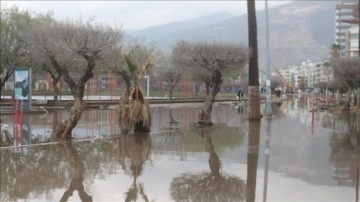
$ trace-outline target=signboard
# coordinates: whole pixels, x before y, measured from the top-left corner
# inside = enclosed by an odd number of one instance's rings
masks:
[[[30,85],[29,84],[29,70],[15,70],[15,78],[14,93],[15,99],[22,100],[29,100]]]
[[[32,94],[31,87],[31,70],[27,69],[16,69],[14,73],[14,99],[17,100],[22,100],[24,105],[23,108],[24,111],[29,112],[31,108],[31,92]]]

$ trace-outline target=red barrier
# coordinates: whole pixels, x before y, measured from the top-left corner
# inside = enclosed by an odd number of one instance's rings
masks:
[[[24,112],[23,108],[24,108],[23,100],[21,100],[20,113],[20,118],[19,122],[20,126],[20,130],[21,144],[24,144],[24,140],[23,127],[24,114],[23,110]]]
[[[18,121],[19,123],[18,116],[18,101],[16,98],[15,105],[15,124],[14,122],[15,130],[15,142],[17,146],[18,144]]]

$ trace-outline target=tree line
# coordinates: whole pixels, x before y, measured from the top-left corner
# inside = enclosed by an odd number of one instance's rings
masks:
[[[74,104],[70,111],[69,118],[58,125],[55,131],[60,139],[65,139],[71,137],[71,132],[80,118],[86,104],[83,99],[87,82],[102,71],[115,74],[121,78],[126,85],[125,92],[129,93],[132,87],[137,86],[139,79],[152,72],[163,73],[163,78],[169,83],[170,99],[172,98],[172,91],[179,82],[183,75],[204,83],[206,87],[206,96],[204,108],[199,116],[199,124],[211,125],[211,112],[212,104],[220,89],[224,75],[234,75],[234,70],[239,74],[246,71],[245,67],[248,62],[249,53],[247,45],[241,44],[225,44],[214,42],[195,42],[179,41],[168,56],[151,45],[147,45],[139,39],[127,40],[125,36],[125,31],[119,28],[97,23],[92,18],[86,19],[60,21],[55,19],[53,12],[39,13],[27,10],[21,10],[15,6],[1,8],[1,27],[0,90],[2,90],[5,84],[13,74],[17,67],[25,67],[30,68],[34,71],[45,71],[51,76],[54,89],[54,98],[56,102],[59,91],[57,84],[62,79],[68,86],[74,98]]]

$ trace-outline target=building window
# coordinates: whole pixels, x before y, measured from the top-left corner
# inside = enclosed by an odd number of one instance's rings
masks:
[[[356,40],[351,40],[350,43],[350,48],[353,49],[357,49],[358,47],[358,41]]]

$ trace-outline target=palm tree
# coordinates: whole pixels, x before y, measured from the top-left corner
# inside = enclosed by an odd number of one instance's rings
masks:
[[[127,89],[126,89],[120,99],[119,108],[119,122],[120,128],[123,133],[132,132],[150,132],[151,123],[151,119],[149,103],[145,98],[144,94],[144,90],[138,86],[138,82],[139,78],[142,78],[144,74],[149,67],[152,63],[151,57],[141,66],[128,56],[125,56],[126,65],[133,81],[135,85]]]
[[[248,18],[248,40],[250,52],[249,59],[249,85],[248,89],[249,93],[249,103],[248,119],[260,119],[262,116],[260,112],[260,98],[259,85],[258,60],[258,56],[257,33],[257,24],[256,19],[255,0],[247,0]]]

